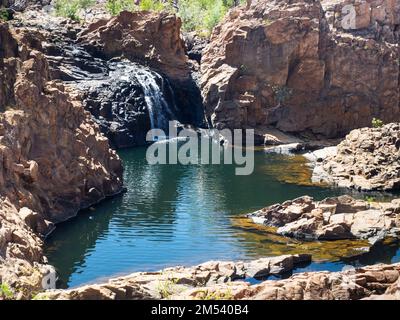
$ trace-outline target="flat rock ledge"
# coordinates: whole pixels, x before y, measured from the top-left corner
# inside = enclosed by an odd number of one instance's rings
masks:
[[[277,228],[276,232],[282,235],[301,239],[322,240],[366,239],[372,244],[384,239],[392,237],[397,239],[400,234],[400,199],[396,199],[389,202],[376,202],[360,200],[355,199],[349,196],[343,196],[332,198],[327,198],[321,201],[315,201],[312,197],[304,196],[293,200],[286,201],[281,204],[275,204],[255,212],[248,215],[255,223]]]
[[[219,299],[252,300],[352,300],[371,299],[400,300],[400,282],[399,278],[400,268],[400,264],[388,265],[381,264],[357,269],[351,268],[341,272],[309,272],[296,274],[287,279],[275,281],[273,280],[268,280],[256,285],[252,285],[242,281],[217,285],[213,287],[197,288],[187,291],[182,294],[173,296],[172,299],[210,299],[208,298]]]
[[[296,274],[287,279],[279,280],[268,280],[252,285],[248,282],[241,280],[232,281],[238,277],[247,276],[247,271],[254,275],[254,271],[262,271],[262,274],[280,273],[293,267],[293,263],[310,260],[310,256],[283,256],[272,258],[266,258],[247,263],[219,262],[212,261],[195,267],[187,268],[181,267],[171,268],[158,272],[138,273],[112,280],[104,284],[89,285],[71,290],[54,290],[39,294],[35,299],[81,300],[85,299],[96,300],[168,299],[191,300],[243,300],[247,299],[256,300],[339,300],[380,299],[400,299],[400,264],[387,265],[383,264],[354,269],[350,267],[341,272],[309,272]]]
[[[273,257],[269,257],[251,261],[230,262],[212,261],[193,267],[184,267],[180,266],[166,269],[156,272],[141,272],[110,280],[106,283],[100,284],[88,285],[73,289],[67,290],[55,290],[47,291],[38,295],[36,299],[81,300],[125,300],[148,299],[167,299],[173,296],[198,287],[216,286],[217,284],[236,283],[232,281],[249,278],[264,279],[271,275],[279,275],[291,272],[298,264],[306,264],[311,262],[311,255],[305,254],[288,255]]]
[[[336,148],[335,152],[328,153],[326,157],[322,157],[317,161],[313,171],[312,182],[323,182],[341,187],[350,188],[362,191],[391,191],[400,189],[400,123],[391,123],[378,128],[362,128],[351,131],[341,143]]]

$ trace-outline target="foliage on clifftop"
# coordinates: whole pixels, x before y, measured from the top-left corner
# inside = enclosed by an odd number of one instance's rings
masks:
[[[138,1],[132,0],[108,0],[105,4],[105,9],[112,15],[116,15],[125,10],[142,10],[159,11],[166,10],[177,14],[182,20],[184,31],[197,31],[199,35],[208,36],[212,30],[224,16],[229,9],[247,1],[243,0],[142,0]],[[96,0],[57,0],[55,3],[56,14],[62,16],[75,20],[79,20],[79,11],[87,12],[85,11],[96,3]]]

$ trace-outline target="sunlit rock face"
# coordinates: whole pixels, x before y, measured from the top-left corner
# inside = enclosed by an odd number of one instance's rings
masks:
[[[250,9],[240,8],[231,10],[227,17],[214,29],[210,42],[203,55],[201,67],[202,72],[201,89],[208,118],[217,127],[241,128],[248,127],[273,126],[286,132],[303,133],[307,132],[317,136],[334,137],[342,136],[352,129],[370,125],[373,116],[387,122],[400,119],[399,98],[399,67],[398,32],[399,14],[398,1],[388,1],[384,7],[377,6],[379,1],[360,1],[371,10],[365,10],[359,5],[355,6],[357,29],[340,29],[333,13],[339,11],[345,2],[339,1],[318,1],[297,0],[293,1],[275,1],[255,0]]]
[[[321,181],[342,187],[365,191],[395,191],[400,189],[400,174],[399,170],[400,148],[400,123],[391,123],[377,128],[362,128],[351,131],[339,145],[335,148],[335,152],[315,164],[312,179],[315,181]]]
[[[248,215],[254,222],[268,226],[278,227],[276,232],[281,235],[295,238],[313,240],[367,239],[371,244],[375,244],[387,238],[397,238],[400,234],[400,221],[398,217],[400,210],[400,204],[399,199],[395,199],[388,203],[382,202],[375,202],[355,199],[349,196],[341,196],[334,198],[327,198],[321,201],[315,201],[312,197],[305,196],[293,200],[289,200],[281,204],[276,204],[262,209]]]
[[[192,65],[185,51],[185,45],[181,33],[181,19],[166,12],[157,13],[146,11],[138,11],[136,12],[122,12],[117,16],[110,19],[100,20],[91,24],[78,35],[78,42],[89,52],[95,56],[101,56],[108,59],[119,57],[123,57],[133,62],[148,66],[164,78],[164,84],[160,85],[160,89],[170,86],[174,96],[167,101],[171,109],[175,108],[175,119],[183,123],[199,126],[204,126],[204,118],[200,91],[192,75]],[[167,97],[168,92],[164,92]]]
[[[122,190],[122,167],[121,162],[115,151],[110,149],[108,141],[79,102],[73,100],[62,84],[50,80],[48,63],[44,55],[30,46],[31,35],[11,29],[3,22],[0,26],[0,190],[0,209],[2,218],[0,222],[0,250],[1,278],[11,270],[5,266],[12,268],[15,279],[8,275],[8,283],[23,281],[20,271],[29,272],[27,268],[18,269],[18,263],[8,263],[9,259],[17,259],[32,267],[34,263],[44,263],[41,251],[41,239],[36,235],[46,235],[54,228],[54,224],[75,216],[80,209],[91,205]]]
[[[147,132],[153,128],[168,130],[168,121],[174,121],[199,127],[204,125],[204,117],[200,93],[191,74],[190,63],[186,55],[180,32],[180,20],[173,15],[164,13],[138,12],[123,12],[118,16],[111,18],[98,20],[85,26],[59,17],[55,17],[43,11],[28,10],[21,14],[17,14],[12,22],[16,27],[27,28],[36,37],[30,42],[36,49],[44,53],[49,63],[51,78],[61,80],[78,94],[84,108],[90,112],[103,133],[109,138],[112,147],[117,148],[145,145]]]
[[[277,257],[261,259],[245,263],[235,262],[211,261],[198,266],[186,268],[182,267],[171,268],[151,273],[142,272],[110,280],[106,283],[84,286],[68,290],[54,290],[38,295],[38,299],[73,300],[128,300],[151,299],[186,300],[348,300],[371,299],[399,299],[398,282],[400,278],[400,264],[387,265],[382,264],[360,268],[352,268],[338,272],[309,272],[296,274],[287,279],[279,280],[266,280],[254,285],[242,280],[232,280],[249,275],[253,275],[256,271],[266,274],[288,270],[301,261],[308,261],[310,256],[291,255]]]

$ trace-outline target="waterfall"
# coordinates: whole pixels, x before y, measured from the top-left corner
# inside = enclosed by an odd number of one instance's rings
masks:
[[[124,75],[120,75],[119,79],[124,80],[129,80],[129,78],[136,78],[140,84],[143,90],[145,100],[149,114],[151,126],[151,129],[160,129],[164,130],[168,129],[169,120],[177,119],[176,118],[167,101],[164,95],[165,89],[172,93],[172,89],[167,81],[164,80],[161,75],[140,65],[130,63],[126,64],[124,63],[117,66],[124,69]]]

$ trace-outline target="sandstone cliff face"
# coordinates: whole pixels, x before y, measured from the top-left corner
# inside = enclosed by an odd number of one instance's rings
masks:
[[[341,143],[337,147],[335,152],[321,161],[316,163],[313,173],[312,179],[316,182],[325,182],[342,187],[351,188],[364,191],[376,190],[377,191],[391,191],[400,189],[400,123],[391,123],[379,128],[362,128],[351,131]]]
[[[328,22],[331,28],[337,31],[344,32],[350,32],[355,35],[368,38],[387,41],[388,43],[398,44],[400,40],[400,31],[398,27],[400,20],[400,2],[397,0],[366,0],[362,1],[352,0],[322,0],[321,2]],[[354,9],[355,19],[350,31],[346,26],[348,22],[343,20],[343,12],[349,13],[347,8],[351,8],[351,5]]]
[[[117,57],[122,57],[149,66],[157,71],[169,81],[174,93],[175,104],[179,107],[179,121],[199,126],[203,125],[203,111],[200,91],[191,74],[191,64],[185,52],[185,45],[181,35],[181,19],[167,12],[158,13],[146,11],[124,12],[110,19],[99,20],[91,24],[79,35],[78,42],[91,53],[109,59]]]
[[[354,128],[370,125],[372,118],[377,117],[387,122],[400,119],[399,98],[399,67],[397,2],[393,2],[394,14],[388,8],[380,21],[382,27],[376,27],[375,20],[370,18],[370,24],[360,24],[357,29],[346,32],[332,27],[338,23],[326,16],[320,2],[308,0],[284,1],[274,1],[256,0],[249,10],[242,8],[231,10],[227,17],[213,32],[210,43],[204,53],[201,66],[202,74],[201,86],[207,115],[216,128],[242,128],[264,126],[274,126],[286,132],[309,132],[327,137],[341,136]],[[339,10],[339,7],[332,7],[328,10]]]
[[[0,281],[13,268],[18,276],[17,262],[7,263],[12,259],[20,259],[21,264],[43,263],[40,235],[45,235],[52,230],[54,224],[75,216],[77,211],[121,191],[122,187],[122,168],[120,160],[114,151],[110,149],[107,139],[101,134],[89,115],[78,102],[72,100],[61,84],[50,81],[48,63],[44,56],[28,46],[30,37],[22,31],[10,30],[7,24],[0,24],[0,213]]]

